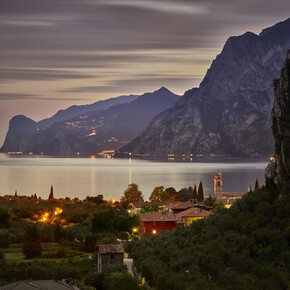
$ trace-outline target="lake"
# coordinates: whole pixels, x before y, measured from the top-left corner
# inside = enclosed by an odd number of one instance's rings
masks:
[[[28,157],[0,154],[0,195],[13,195],[16,189],[19,195],[30,195],[35,193],[44,199],[48,198],[51,184],[54,188],[54,197],[58,198],[63,197],[78,198],[83,199],[87,196],[95,196],[99,194],[103,194],[105,199],[114,199],[119,200],[129,183],[137,183],[137,184],[147,200],[154,187],[162,185],[166,187],[172,186],[178,190],[182,188],[197,185],[202,181],[205,195],[213,193],[213,180],[215,172],[219,169],[223,175],[224,184],[223,191],[247,191],[248,186],[254,187],[256,178],[258,178],[260,185],[264,183],[264,172],[267,162],[247,162],[243,163],[225,162],[213,163],[191,162],[178,163],[172,162],[161,162],[137,160],[119,159],[83,158],[50,158],[42,156],[34,156]]]

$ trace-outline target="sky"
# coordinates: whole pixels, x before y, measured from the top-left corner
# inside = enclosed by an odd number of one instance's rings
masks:
[[[262,29],[273,25],[290,17],[290,0],[102,0],[0,0],[0,147],[3,142],[7,131],[10,118],[16,115],[21,114],[38,121],[72,105],[81,105],[112,97],[129,94],[140,94],[156,90],[163,86],[181,95],[188,89],[198,86],[214,58],[219,54],[228,37],[242,34],[248,31],[260,33]]]

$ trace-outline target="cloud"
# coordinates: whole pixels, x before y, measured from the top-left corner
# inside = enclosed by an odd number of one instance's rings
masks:
[[[135,1],[125,0],[121,1],[111,0],[106,0],[101,2],[102,4],[107,5],[124,6],[133,7],[161,12],[177,14],[194,15],[203,15],[208,14],[208,10],[204,6],[200,5],[197,5],[193,3],[185,3],[181,1],[177,2],[171,1],[152,1],[148,0],[144,1],[143,0]]]
[[[165,76],[161,77],[157,74],[154,78],[152,75],[143,75],[143,78],[140,76],[126,79],[111,81],[106,84],[107,85],[91,86],[75,87],[63,90],[60,92],[79,93],[103,93],[107,92],[111,93],[115,93],[119,92],[124,93],[129,93],[136,90],[142,88],[145,92],[148,87],[153,91],[155,89],[163,86],[168,87],[184,88],[184,91],[197,85],[201,80],[203,76]]]
[[[90,100],[91,102],[91,99],[79,98],[60,98],[48,97],[44,97],[37,95],[30,94],[12,93],[0,93],[0,101],[8,101],[25,100],[29,100],[48,101],[79,101]]]
[[[0,79],[3,81],[1,82],[8,81],[24,80],[31,81],[47,81],[66,79],[83,79],[92,78],[92,76],[90,75],[82,74],[70,71],[62,70],[37,69],[9,68],[3,68],[1,69],[0,70]]]

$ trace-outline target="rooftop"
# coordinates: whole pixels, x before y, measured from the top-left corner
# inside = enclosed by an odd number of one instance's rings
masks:
[[[41,280],[37,281],[20,281],[9,284],[2,286],[0,286],[0,290],[34,290],[38,289],[43,290],[62,290],[75,289],[75,290],[79,289],[78,287],[69,285],[64,282],[60,281],[52,280]]]
[[[98,245],[98,252],[102,254],[108,253],[110,254],[119,253],[123,253],[125,252],[123,246],[120,244],[106,244],[104,245]]]
[[[139,213],[140,217],[143,222],[154,221],[176,221],[175,215],[166,210],[161,210],[163,211],[159,211],[152,213]]]
[[[213,213],[206,210],[204,210],[200,208],[190,208],[186,210],[175,214],[175,215],[178,219],[186,217],[207,217]]]

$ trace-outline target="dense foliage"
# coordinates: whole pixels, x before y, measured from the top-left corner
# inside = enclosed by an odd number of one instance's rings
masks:
[[[259,189],[246,195],[229,209],[219,208],[216,213],[207,219],[194,222],[190,227],[178,228],[170,233],[166,232],[150,237],[145,236],[139,241],[133,243],[129,250],[136,266],[149,283],[158,289],[276,289],[289,289],[290,283],[290,252],[289,248],[290,238],[290,195],[281,197],[273,187]]]
[[[76,267],[65,264],[59,264],[45,261],[28,263],[22,262],[8,267],[8,266],[1,268],[1,260],[0,263],[0,285],[7,284],[5,283],[16,281],[29,279],[27,280],[46,280],[51,279],[60,280],[68,277],[76,279],[76,278],[80,278],[80,269]]]
[[[131,289],[129,290],[142,289],[146,289],[139,286],[138,280],[132,277],[127,270],[127,267],[124,265],[114,265],[108,267],[104,273],[100,273],[94,272],[89,273],[85,279],[85,283],[94,287],[100,290],[104,289],[109,290],[124,290]]]
[[[135,216],[131,217],[126,210],[122,210],[118,211],[111,208],[109,210],[97,212],[94,215],[91,221],[92,226],[92,230],[95,232],[111,232],[132,231],[132,228],[139,225],[138,216]]]
[[[144,198],[142,193],[139,189],[138,185],[134,183],[130,184],[129,184],[127,189],[124,191],[124,195],[121,198],[120,202],[123,206],[125,209],[131,202],[135,202],[144,201]]]

